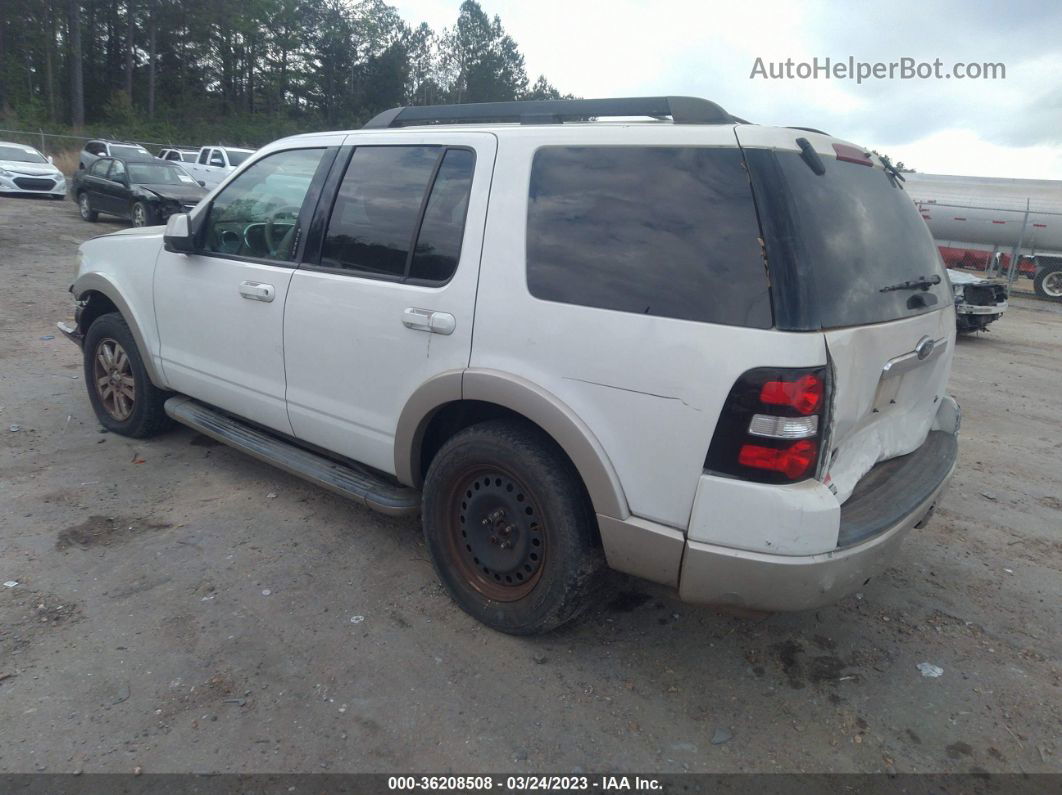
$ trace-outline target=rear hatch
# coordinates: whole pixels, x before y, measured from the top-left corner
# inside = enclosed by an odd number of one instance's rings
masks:
[[[764,236],[777,329],[823,333],[831,363],[832,397],[830,419],[819,476],[843,504],[860,480],[876,463],[912,452],[925,442],[945,391],[954,344],[955,326],[951,289],[932,237],[897,175],[863,149],[816,132],[740,125],[735,131],[746,158]]]

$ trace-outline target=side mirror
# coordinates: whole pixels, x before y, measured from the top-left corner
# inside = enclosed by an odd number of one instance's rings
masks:
[[[53,156],[47,156],[47,160],[49,164],[54,164],[54,161]]]
[[[194,239],[192,233],[189,215],[185,213],[178,213],[170,216],[167,222],[164,235],[164,246],[167,251],[177,253],[192,253],[194,249]]]

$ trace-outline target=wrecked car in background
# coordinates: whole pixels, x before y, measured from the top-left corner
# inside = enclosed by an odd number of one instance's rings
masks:
[[[955,304],[957,329],[961,333],[968,333],[985,330],[989,324],[999,319],[1008,307],[1008,289],[1004,279],[983,278],[958,270],[948,269],[948,275],[952,286]]]

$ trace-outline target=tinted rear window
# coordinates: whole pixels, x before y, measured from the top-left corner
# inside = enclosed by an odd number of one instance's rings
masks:
[[[149,152],[139,147],[116,145],[111,145],[110,150],[111,156],[124,158],[128,160],[148,160],[153,159]]]
[[[476,155],[470,150],[422,145],[358,147],[354,152],[338,192],[323,243],[321,264],[331,268],[349,270],[363,275],[439,284],[448,280],[455,272],[459,259]]]
[[[932,236],[906,192],[882,170],[822,157],[826,172],[817,176],[796,153],[752,149],[746,152],[763,221],[774,294],[776,320],[779,327],[799,330],[863,325],[894,320],[942,308],[951,302],[950,289]],[[884,290],[904,282],[938,276],[941,282],[925,291],[918,289]]]
[[[758,241],[759,229],[748,178],[737,148],[679,147],[544,147],[535,154],[531,173],[527,230],[527,280],[530,293],[542,299],[620,311],[689,320],[765,328],[772,325],[768,280]]]

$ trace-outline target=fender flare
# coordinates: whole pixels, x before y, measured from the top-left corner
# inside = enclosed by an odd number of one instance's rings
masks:
[[[400,482],[419,487],[417,472],[424,434],[434,414],[446,404],[461,400],[475,400],[502,406],[532,421],[552,437],[570,458],[583,480],[597,514],[624,520],[630,515],[626,499],[618,477],[603,447],[586,424],[559,398],[524,378],[498,370],[479,368],[452,370],[434,376],[417,389],[407,402],[400,416],[395,436],[395,473]]]
[[[81,300],[86,293],[97,292],[104,296],[114,304],[128,325],[133,336],[145,368],[152,383],[159,387],[165,387],[165,382],[158,369],[154,354],[147,344],[138,320],[132,309],[113,282],[99,273],[91,272],[79,276],[70,288],[76,300]]]

